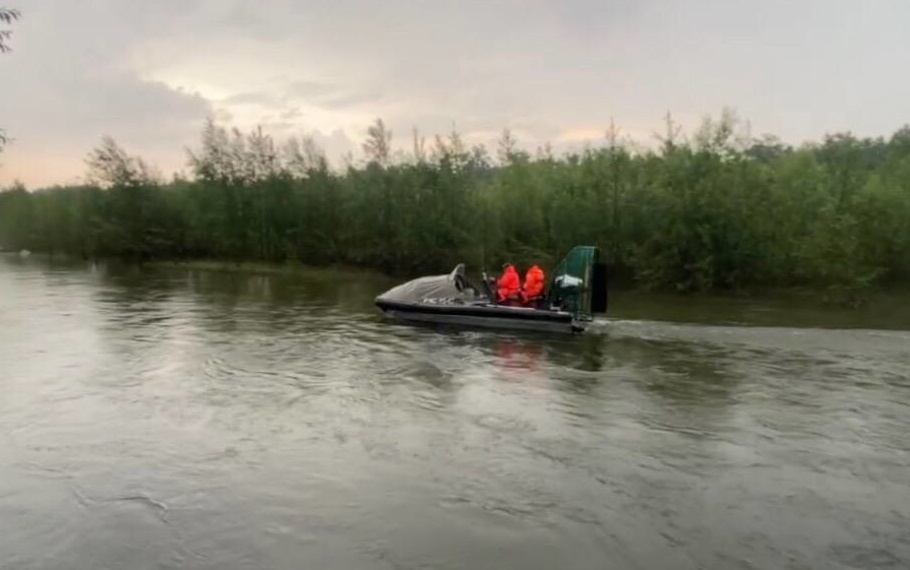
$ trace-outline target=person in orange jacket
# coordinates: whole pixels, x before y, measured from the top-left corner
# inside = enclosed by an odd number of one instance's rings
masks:
[[[497,303],[501,303],[519,298],[521,292],[520,279],[518,274],[514,267],[510,262],[503,265],[503,273],[496,282],[497,294]]]
[[[524,282],[522,292],[522,300],[525,305],[533,305],[540,299],[544,292],[545,287],[544,272],[538,265],[534,264],[527,271]]]

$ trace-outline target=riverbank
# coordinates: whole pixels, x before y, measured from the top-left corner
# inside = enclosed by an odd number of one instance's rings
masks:
[[[368,276],[374,279],[383,279],[392,280],[396,277],[371,269],[341,263],[322,265],[315,265],[305,264],[298,261],[288,261],[280,263],[273,263],[261,261],[226,261],[198,259],[196,260],[167,260],[147,262],[143,265],[154,267],[190,269],[200,271],[227,272],[235,272],[251,274],[270,275],[276,274],[293,275],[305,274],[309,276],[321,276],[333,278],[342,277],[359,277]]]
[[[820,308],[829,307],[839,309],[861,309],[898,299],[910,301],[910,285],[870,286],[864,289],[849,289],[841,286],[819,287],[806,286],[774,287],[743,287],[734,290],[686,291],[657,290],[639,285],[624,275],[621,279],[611,278],[607,284],[612,294],[633,295],[654,298],[674,299],[678,302],[689,302],[706,299],[723,299],[733,302],[768,302],[781,299],[797,304],[809,304]],[[184,259],[164,259],[141,262],[126,261],[113,257],[93,260],[97,262],[220,272],[234,272],[263,275],[276,274],[298,275],[305,274],[310,277],[323,276],[329,278],[368,278],[393,282],[399,282],[430,274],[439,274],[445,272],[384,272],[374,268],[339,262],[319,264],[311,264],[293,260],[274,262],[250,260]],[[34,252],[39,257],[79,263],[88,261],[79,256],[65,253]],[[467,269],[470,276],[477,277],[480,270],[469,265]]]
[[[875,288],[864,292],[864,302],[860,304],[835,303],[825,297],[825,292],[808,288],[779,288],[749,291],[702,293],[657,292],[622,284],[611,283],[607,319],[647,322],[657,321],[714,325],[846,329],[910,330],[910,288]],[[250,261],[242,262],[210,260],[152,261],[139,265],[114,259],[89,261],[73,256],[56,255],[52,257],[39,254],[25,260],[13,255],[0,257],[12,264],[48,263],[55,267],[76,269],[88,266],[102,269],[102,273],[121,273],[130,266],[136,282],[142,281],[142,272],[149,271],[149,276],[197,272],[228,277],[267,277],[293,288],[299,283],[317,283],[321,290],[353,285],[371,297],[411,277],[394,277],[375,270],[343,264],[316,266],[298,262],[274,263]],[[477,274],[469,268],[472,278]]]
[[[862,303],[845,303],[826,295],[826,291],[807,288],[780,288],[748,291],[701,293],[655,292],[623,283],[610,285],[608,318],[754,326],[782,326],[836,328],[878,328],[894,330],[910,330],[910,288],[875,288],[864,292]],[[316,266],[295,262],[278,263],[255,262],[234,262],[207,260],[154,261],[146,265],[157,268],[255,275],[271,275],[324,280],[367,281],[379,292],[385,288],[419,275],[396,277],[374,270],[343,264]]]

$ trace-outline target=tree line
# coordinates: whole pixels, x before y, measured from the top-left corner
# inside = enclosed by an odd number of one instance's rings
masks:
[[[194,259],[351,264],[402,274],[447,270],[460,261],[495,271],[502,261],[551,266],[575,244],[599,244],[614,275],[648,288],[682,291],[798,286],[855,290],[910,280],[910,125],[898,129],[890,137],[860,138],[848,133],[829,134],[820,142],[791,146],[773,137],[750,138],[734,114],[726,111],[718,119],[707,119],[692,136],[685,137],[669,116],[659,147],[642,149],[622,139],[612,126],[601,145],[558,157],[547,147],[533,154],[521,149],[507,130],[494,151],[466,144],[457,131],[428,141],[414,133],[411,152],[393,153],[390,133],[380,119],[371,126],[363,146],[365,160],[334,169],[311,138],[293,137],[280,144],[259,129],[248,134],[207,121],[196,149],[189,152],[190,176],[164,180],[140,158],[130,155],[109,137],[88,155],[89,184],[29,191],[19,185],[0,193],[0,246],[96,258],[117,257],[141,261]]]

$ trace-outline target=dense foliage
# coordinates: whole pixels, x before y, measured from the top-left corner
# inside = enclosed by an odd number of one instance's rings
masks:
[[[503,260],[552,264],[575,244],[600,244],[616,274],[623,274],[643,286],[688,291],[795,285],[857,289],[880,283],[910,280],[910,127],[901,128],[888,139],[861,139],[848,134],[829,135],[820,143],[795,148],[768,137],[756,139],[739,135],[736,118],[726,112],[719,120],[708,120],[690,140],[681,137],[669,118],[667,132],[657,150],[638,149],[609,132],[604,146],[557,158],[544,148],[531,157],[505,132],[495,159],[482,147],[467,147],[456,132],[427,145],[415,135],[413,152],[394,156],[390,134],[380,120],[370,128],[363,163],[334,170],[311,140],[292,139],[280,147],[259,130],[248,135],[207,122],[198,149],[190,153],[191,178],[165,182],[107,138],[88,158],[93,184],[28,192],[19,186],[0,193],[0,246],[50,252],[149,259],[299,260],[308,263],[349,263],[402,273],[448,269],[458,261],[493,269]]]

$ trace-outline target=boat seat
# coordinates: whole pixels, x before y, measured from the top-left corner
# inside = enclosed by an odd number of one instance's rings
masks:
[[[524,299],[522,304],[523,306],[532,308],[539,309],[547,308],[547,299],[545,295],[541,294],[530,298]]]
[[[511,306],[523,306],[523,301],[520,295],[516,294],[507,296],[504,301],[496,303],[496,304]]]

